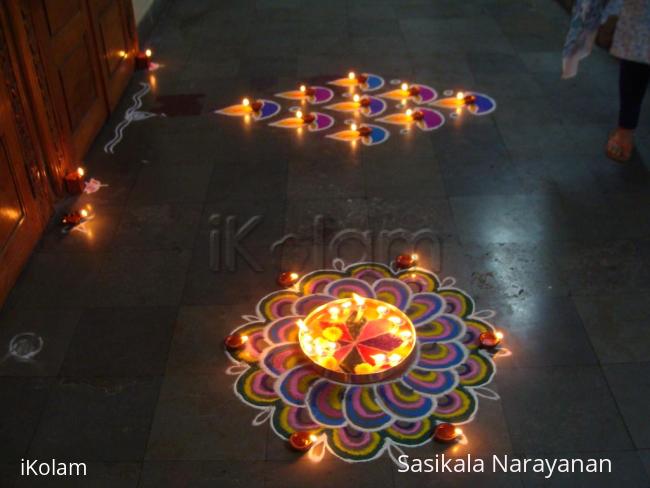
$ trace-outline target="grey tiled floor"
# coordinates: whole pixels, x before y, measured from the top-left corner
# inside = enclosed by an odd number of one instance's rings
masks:
[[[650,178],[650,104],[646,102],[635,160],[623,167],[606,160],[602,146],[617,114],[617,63],[605,53],[595,51],[574,81],[559,80],[559,57],[568,17],[553,0],[450,0],[248,1],[174,0],[149,41],[162,68],[151,75],[139,73],[85,160],[89,174],[111,185],[80,200],[96,207],[91,236],[75,232],[63,238],[54,220],[0,313],[0,349],[22,331],[42,336],[44,348],[31,363],[3,357],[0,370],[0,486],[212,487],[547,486],[650,487]],[[614,460],[614,474],[598,476],[558,475],[549,482],[538,475],[402,475],[387,458],[361,465],[347,465],[330,457],[317,466],[289,453],[269,428],[249,425],[255,413],[235,399],[220,342],[274,285],[275,274],[283,267],[311,268],[307,255],[312,219],[321,214],[326,238],[346,227],[381,229],[430,227],[440,235],[440,246],[424,260],[439,273],[452,276],[484,306],[497,310],[496,323],[506,331],[514,356],[500,360],[495,384],[502,400],[482,405],[474,422],[466,427],[473,454],[508,453],[521,456],[605,456]],[[428,84],[438,89],[474,89],[495,96],[500,106],[492,116],[452,119],[439,131],[401,136],[396,129],[386,145],[355,150],[312,133],[300,137],[261,124],[244,129],[238,121],[218,117],[211,112],[248,94],[268,97],[299,82],[346,73],[351,67]],[[240,261],[237,272],[209,270],[210,215],[236,215],[239,225],[258,213],[265,218],[244,242],[264,271],[255,273]],[[153,109],[158,95],[201,94],[199,115],[158,117],[131,124],[113,156],[102,151],[141,81],[153,83],[142,110]],[[21,457],[89,461],[89,477],[82,480],[22,480],[16,475]],[[284,234],[294,232],[300,245],[271,254],[269,247]],[[412,452],[423,458],[437,452],[427,445]]]

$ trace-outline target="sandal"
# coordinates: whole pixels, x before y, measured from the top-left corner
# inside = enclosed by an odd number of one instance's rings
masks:
[[[633,136],[633,132],[630,130],[618,128],[611,134],[606,147],[606,153],[609,158],[618,162],[624,163],[629,161],[632,155],[634,149]]]

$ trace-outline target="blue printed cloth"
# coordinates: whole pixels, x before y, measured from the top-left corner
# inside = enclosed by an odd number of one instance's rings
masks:
[[[573,10],[572,18],[563,53],[563,78],[569,78],[576,75],[579,61],[589,55],[593,46],[600,25],[611,15],[618,15],[619,17],[610,53],[618,58],[650,64],[650,0],[577,0]]]

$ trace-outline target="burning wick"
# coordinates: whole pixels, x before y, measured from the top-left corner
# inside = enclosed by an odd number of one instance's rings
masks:
[[[145,51],[145,55],[147,58],[151,58],[153,53],[151,49],[146,49]]]
[[[332,319],[336,321],[337,320],[338,320],[340,313],[340,308],[336,307],[337,306],[333,306],[329,308],[328,311]]]
[[[250,106],[250,100],[247,98],[243,98],[242,103],[242,105],[246,107]]]
[[[306,91],[306,87],[305,85],[301,85],[299,89],[300,89],[301,92],[305,93]]]
[[[354,317],[354,322],[359,322],[363,318],[363,314],[365,309],[365,299],[357,294],[353,294],[353,298],[357,306],[355,318]]]
[[[356,76],[355,72],[351,71],[348,74],[348,78],[351,79],[351,80],[356,78]]]
[[[360,101],[360,96],[357,94],[356,93],[353,97],[353,101],[356,103],[359,103]]]
[[[291,434],[289,441],[291,448],[297,451],[301,452],[305,452],[309,450],[314,443],[318,439],[316,435],[305,432],[299,431]]]
[[[224,341],[225,346],[229,350],[234,350],[243,347],[248,340],[248,337],[249,336],[237,333],[232,334],[227,336]]]
[[[409,85],[406,83],[402,83],[401,86],[401,90],[405,92],[408,92],[409,90]]]
[[[463,100],[465,95],[464,94],[463,92],[458,92],[456,96],[456,97],[458,101],[462,101]]]
[[[381,353],[377,354],[375,354],[371,356],[375,365],[375,366],[379,366],[383,365],[386,361],[387,358],[385,354]]]
[[[407,117],[412,118],[413,110],[411,109],[407,109],[406,112],[405,111]]]
[[[353,132],[354,131],[358,132],[358,127],[356,123],[352,123],[350,126],[350,128]]]
[[[479,340],[481,347],[490,349],[496,347],[502,340],[504,336],[502,332],[491,332],[486,332],[480,333]]]
[[[299,279],[299,274],[294,272],[284,272],[279,275],[277,279],[277,283],[284,288],[288,288],[296,284]]]
[[[438,425],[437,424],[434,435],[434,440],[445,443],[449,443],[457,441],[463,436],[463,432],[461,428],[456,427],[452,424],[448,423],[442,423]]]

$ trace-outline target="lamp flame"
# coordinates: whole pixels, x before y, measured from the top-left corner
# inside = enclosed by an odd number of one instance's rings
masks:
[[[465,95],[464,94],[463,92],[458,92],[456,96],[457,99],[459,100],[463,100]]]
[[[356,77],[356,76],[355,72],[351,71],[348,74],[348,78],[351,79],[355,79]]]
[[[250,100],[247,98],[243,98],[242,102],[242,106],[243,105],[247,107],[250,105]]]
[[[299,110],[295,112],[296,119],[297,118],[301,119],[303,118],[303,114],[302,111]]]
[[[406,83],[402,83],[401,85],[401,89],[404,91],[408,91],[409,87],[410,86]]]
[[[145,51],[145,55],[147,58],[151,58],[153,53],[151,49],[146,49]]]

